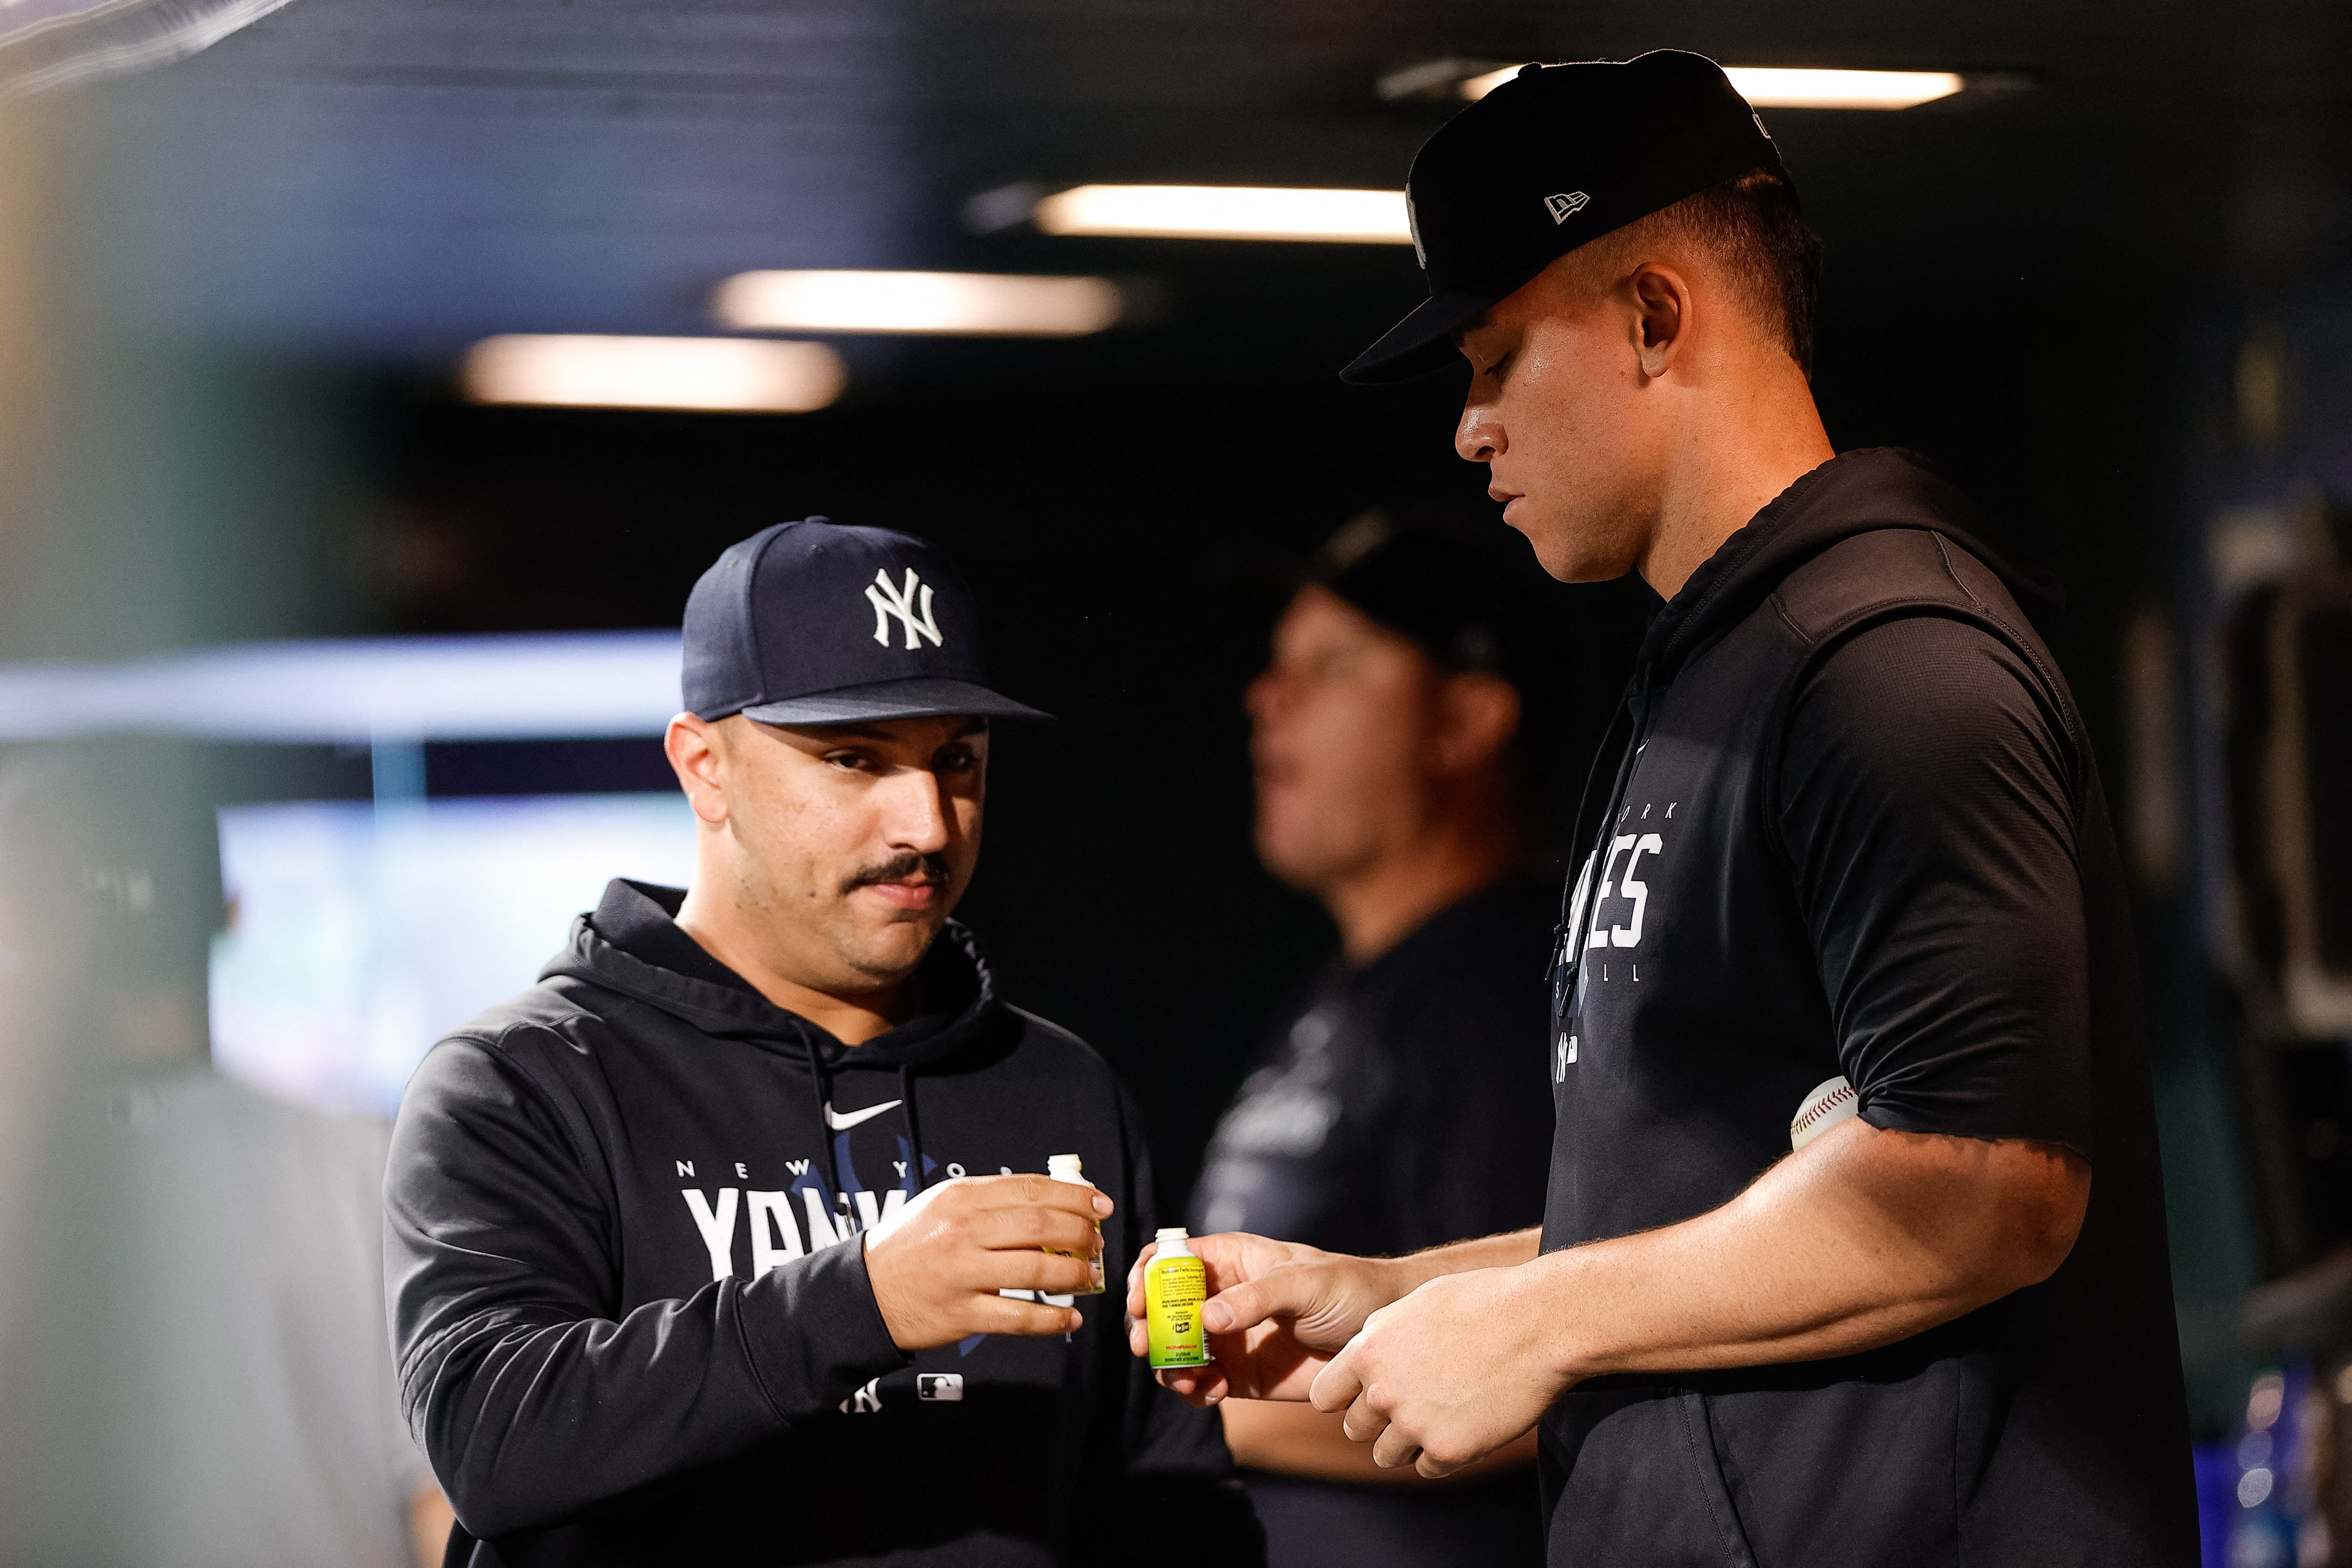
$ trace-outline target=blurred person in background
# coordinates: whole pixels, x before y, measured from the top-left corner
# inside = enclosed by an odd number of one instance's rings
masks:
[[[980,658],[977,605],[943,554],[911,536],[812,520],[772,527],[728,550],[695,587],[685,614],[684,704],[666,743],[698,827],[691,889],[614,881],[535,988],[460,1028],[428,1055],[404,1100],[386,1194],[394,1330],[411,1420],[457,1507],[451,1564],[799,1563],[877,1561],[991,1568],[1079,1563],[1251,1565],[1264,1547],[1213,1415],[1188,1409],[1124,1353],[1117,1299],[1090,1293],[1137,1257],[1154,1220],[1150,1163],[1132,1108],[1107,1065],[1075,1037],[1001,1001],[971,931],[949,921],[978,863],[992,718],[1043,717],[988,689]],[[1098,1191],[1034,1174],[1074,1152]]]
[[[214,828],[176,751],[129,741],[95,742],[0,770],[0,960],[16,978],[34,963],[72,1003],[45,1016],[72,1059],[36,1067],[40,1099],[64,1113],[42,1153],[33,1240],[43,1297],[10,1323],[11,1416],[42,1412],[43,1462],[8,1456],[13,1480],[42,1477],[31,1494],[10,1498],[11,1538],[40,1558],[177,1568],[394,1568],[437,1561],[449,1513],[403,1422],[383,1329],[379,1198],[390,1128],[376,1119],[327,1115],[272,1098],[215,1071],[209,1058],[205,984],[209,939],[224,918]]]
[[[1558,872],[1538,851],[1532,806],[1557,660],[1532,595],[1496,560],[1435,534],[1396,530],[1375,513],[1348,525],[1327,544],[1276,626],[1271,665],[1250,687],[1258,855],[1270,872],[1320,901],[1338,929],[1341,951],[1294,1008],[1217,1130],[1192,1205],[1196,1231],[1255,1231],[1338,1251],[1392,1256],[1538,1222],[1552,1137],[1541,973],[1558,908]],[[1223,1405],[1226,1433],[1266,1530],[1272,1568],[1536,1563],[1543,1559],[1530,1436],[1443,1483],[1381,1467],[1328,1415],[1306,1405],[1242,1400]]]

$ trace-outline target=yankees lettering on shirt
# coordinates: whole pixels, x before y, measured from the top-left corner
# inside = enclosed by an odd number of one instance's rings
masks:
[[[1555,963],[1557,975],[1575,974],[1575,984],[1642,982],[1640,959],[1628,952],[1622,962],[1612,963],[1610,955],[1640,947],[1651,915],[1651,889],[1640,873],[1643,859],[1665,854],[1667,825],[1680,801],[1649,802],[1625,805],[1605,847],[1588,857],[1575,889]],[[1553,1056],[1553,1083],[1564,1083],[1568,1068],[1578,1061],[1582,1041],[1577,1025],[1580,1005],[1568,1013],[1556,1028]],[[1654,821],[1663,831],[1644,831],[1643,826]],[[1597,889],[1592,885],[1597,861],[1600,879]]]
[[[782,1264],[852,1239],[887,1222],[906,1205],[908,1190],[837,1192],[829,1206],[816,1180],[808,1174],[809,1160],[785,1162],[796,1178],[794,1186],[778,1191],[721,1186],[714,1193],[699,1187],[682,1187],[681,1193],[709,1259],[713,1279],[754,1277]],[[749,1269],[736,1267],[736,1239],[749,1228]],[[1029,1292],[1011,1289],[1001,1293],[1066,1306],[1075,1298],[1052,1294],[1033,1298]],[[677,1161],[680,1174],[693,1174],[693,1162]],[[946,1168],[950,1177],[966,1174],[962,1165],[952,1163]],[[799,1200],[797,1212],[805,1221],[805,1233],[795,1221],[795,1195]]]
[[[886,1223],[904,1208],[913,1190],[906,1157],[890,1162],[901,1185],[877,1192],[855,1185],[827,1196],[813,1159],[798,1158],[782,1162],[791,1184],[782,1189],[723,1186],[712,1191],[698,1186],[681,1187],[681,1194],[709,1260],[713,1279],[752,1278],[783,1263],[845,1242]],[[829,1105],[826,1117],[836,1128],[855,1125],[897,1105],[895,1101],[835,1119]],[[941,1166],[926,1156],[925,1172],[956,1179],[970,1173],[960,1162]],[[737,1267],[736,1240],[749,1230],[749,1269]],[[676,1175],[691,1178],[698,1174],[695,1160],[675,1160]],[[751,1167],[743,1161],[725,1164],[740,1181],[750,1178]],[[902,1156],[910,1152],[904,1139],[898,1141]],[[999,1173],[1013,1174],[1009,1165]]]
[[[908,1174],[909,1148],[902,1138],[892,1168],[901,1184],[878,1193],[860,1187],[835,1192],[829,1204],[821,1173],[811,1158],[783,1160],[792,1184],[780,1189],[681,1187],[681,1196],[709,1261],[712,1279],[751,1278],[813,1253],[846,1243],[890,1220],[904,1208],[913,1189]],[[964,1398],[961,1374],[924,1373],[917,1380],[918,1397],[924,1401],[961,1402]],[[894,1100],[848,1113],[836,1113],[829,1103],[824,1112],[827,1125],[841,1133],[898,1106]],[[877,1413],[882,1408],[882,1379],[874,1379],[840,1405],[848,1414]],[[1076,1295],[1004,1289],[999,1295],[1066,1308],[1078,1301]],[[950,1162],[942,1167],[926,1156],[925,1172],[957,1179],[969,1173],[961,1163]],[[677,1176],[696,1177],[697,1162],[683,1159],[673,1162]],[[966,1356],[988,1336],[975,1334],[958,1343],[959,1355]],[[740,1180],[750,1177],[749,1162],[727,1162],[724,1167]],[[748,1235],[748,1269],[738,1266],[738,1242]],[[837,1158],[854,1184],[844,1135]]]

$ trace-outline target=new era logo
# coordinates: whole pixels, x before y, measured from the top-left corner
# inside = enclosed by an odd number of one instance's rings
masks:
[[[925,637],[934,646],[942,646],[942,637],[932,615],[933,587],[921,582],[915,569],[908,568],[903,585],[893,585],[885,572],[877,571],[874,584],[866,588],[865,595],[876,612],[874,640],[887,647],[890,640],[890,621],[895,617],[904,629],[904,649],[916,650]]]
[[[1545,205],[1555,225],[1559,224],[1589,204],[1589,197],[1586,193],[1580,191],[1549,195],[1545,198]]]

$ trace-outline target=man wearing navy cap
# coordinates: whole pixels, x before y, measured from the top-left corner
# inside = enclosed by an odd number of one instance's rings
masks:
[[[386,1182],[389,1306],[406,1412],[458,1515],[450,1564],[815,1563],[878,1561],[989,1568],[1083,1563],[1263,1563],[1263,1542],[1212,1415],[1187,1409],[1126,1356],[1100,1279],[1134,1258],[1153,1221],[1150,1171],[1131,1105],[1104,1063],[1073,1036],[1000,1001],[971,931],[949,920],[977,863],[992,719],[1044,717],[990,689],[971,594],[940,552],[907,535],[813,520],[773,527],[730,549],[694,588],[685,617],[684,701],[666,745],[699,829],[689,891],[615,880],[532,988],[440,1041],[405,1093]],[[1064,1153],[1080,1154],[1093,1189],[1036,1174]]]
[[[1417,155],[1408,187],[1431,298],[1348,369],[1349,380],[1391,381],[1466,357],[1472,379],[1454,443],[1555,577],[1592,582],[1638,571],[1665,599],[1579,814],[1580,859],[1554,942],[1549,1044],[1556,1132],[1543,1226],[1396,1259],[1349,1258],[1241,1234],[1195,1240],[1220,1292],[1204,1310],[1218,1363],[1166,1380],[1192,1398],[1312,1398],[1382,1462],[1444,1475],[1537,1426],[1552,1563],[2190,1564],[2198,1550],[2148,1075],[2139,1038],[2127,910],[2107,812],[2075,704],[2042,637],[2049,604],[1983,543],[1965,500],[1905,452],[1832,450],[1808,386],[1816,248],[1764,126],[1709,60],[1668,50],[1630,60],[1528,69],[1444,127]]]

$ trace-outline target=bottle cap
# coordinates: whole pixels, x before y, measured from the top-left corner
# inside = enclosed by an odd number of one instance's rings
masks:
[[[1048,1174],[1052,1179],[1086,1184],[1082,1157],[1076,1153],[1051,1154],[1048,1163]]]

